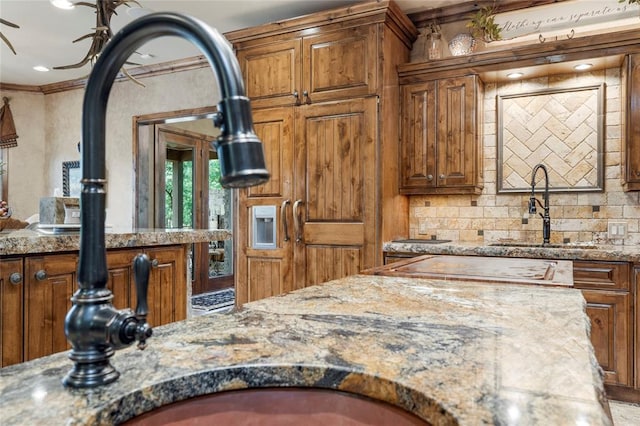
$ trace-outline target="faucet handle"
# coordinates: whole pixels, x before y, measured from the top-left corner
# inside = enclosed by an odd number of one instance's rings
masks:
[[[135,256],[134,261],[133,260],[134,276],[136,291],[137,303],[135,311],[136,317],[138,319],[146,318],[148,311],[148,305],[147,298],[149,277],[151,266],[151,262],[148,255],[142,253]]]
[[[133,261],[134,273],[134,277],[136,288],[137,303],[135,311],[136,324],[135,329],[135,338],[138,342],[138,348],[142,350],[146,348],[146,339],[152,336],[152,330],[146,320],[148,312],[148,305],[147,298],[149,277],[151,268],[151,262],[148,255],[141,253],[136,256]]]

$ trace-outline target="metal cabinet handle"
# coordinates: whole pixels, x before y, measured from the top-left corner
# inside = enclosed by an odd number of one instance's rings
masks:
[[[293,96],[295,100],[295,105],[300,105],[299,91],[295,90],[294,89]]]
[[[282,222],[283,230],[284,241],[286,242],[290,241],[290,239],[288,231],[288,225],[286,211],[286,207],[289,203],[290,205],[290,200],[288,199],[284,201],[283,200],[281,207],[281,218]]]
[[[445,179],[447,177],[443,174],[442,174],[438,177],[441,179]]]
[[[158,267],[159,263],[160,262],[156,259],[153,259],[151,262],[151,266],[154,268]]]
[[[35,276],[36,280],[41,281],[42,281],[47,279],[47,274],[45,270],[38,270],[35,274]]]
[[[10,274],[9,279],[10,282],[15,285],[20,284],[22,281],[22,274],[17,272],[13,272],[15,273]]]
[[[635,175],[638,176],[640,176],[640,170],[636,170],[638,171],[635,171]]]
[[[312,103],[307,90],[304,90],[303,92],[303,96],[306,100],[305,102],[308,104]]]
[[[434,175],[430,174],[428,175],[427,176],[427,180],[429,181],[433,180],[433,176]]]
[[[301,222],[298,209],[300,204],[305,204],[303,203],[305,202],[300,199],[296,200],[293,206],[294,227],[295,229],[294,230],[296,238],[296,242],[301,242],[303,238],[302,234],[301,223]]]

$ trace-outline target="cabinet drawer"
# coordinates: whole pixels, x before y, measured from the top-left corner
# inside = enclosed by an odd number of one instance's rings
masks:
[[[574,265],[573,269],[574,275],[574,285],[576,288],[587,289],[617,290],[629,291],[630,287],[630,264],[626,262],[611,262],[589,261],[574,261]]]

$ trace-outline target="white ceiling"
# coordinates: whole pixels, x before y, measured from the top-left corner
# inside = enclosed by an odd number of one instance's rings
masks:
[[[0,42],[0,82],[9,84],[40,85],[86,77],[91,69],[88,64],[81,68],[69,70],[53,70],[45,73],[34,71],[33,66],[42,65],[50,68],[80,62],[86,54],[91,43],[91,38],[75,43],[71,41],[91,32],[95,24],[95,10],[86,6],[77,6],[71,10],[58,9],[47,0],[0,0],[0,15],[3,19],[19,25],[19,29],[0,24],[0,31],[13,45],[18,55],[14,55],[4,42]],[[137,0],[143,8],[120,6],[117,10],[118,15],[112,18],[112,30],[116,32],[144,12],[177,11],[197,17],[222,33],[355,3],[362,0]],[[147,61],[134,54],[130,60],[141,65],[146,65],[195,56],[201,53],[190,42],[174,37],[166,37],[149,42],[140,49],[140,53],[151,53],[155,57]],[[438,7],[457,2],[453,0],[397,0],[397,4],[407,13]]]

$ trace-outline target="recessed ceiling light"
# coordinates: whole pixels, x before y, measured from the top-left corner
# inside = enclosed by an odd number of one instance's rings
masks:
[[[582,63],[580,64],[576,65],[575,64],[574,69],[580,71],[590,69],[593,65],[589,63]]]
[[[521,72],[514,72],[507,74],[507,77],[511,79],[516,79],[521,78],[524,74]]]
[[[51,70],[47,67],[40,65],[36,66],[34,66],[33,69],[40,72],[47,72]]]
[[[72,9],[75,7],[73,3],[71,1],[67,0],[50,0],[50,3],[54,5],[56,7],[61,9],[65,9],[67,10]]]

